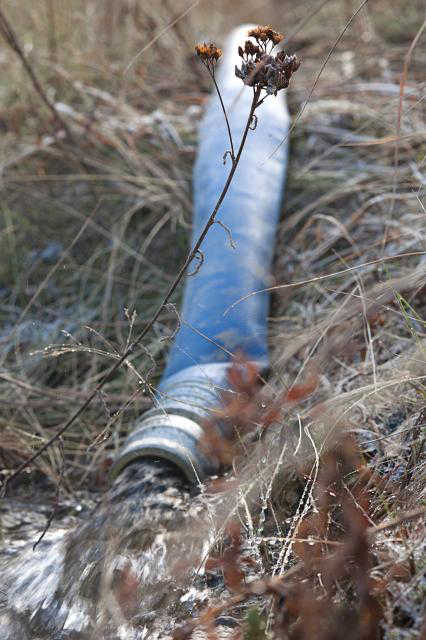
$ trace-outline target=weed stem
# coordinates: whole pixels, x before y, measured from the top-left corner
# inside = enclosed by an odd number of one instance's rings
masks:
[[[221,106],[224,116],[228,132],[228,134],[231,150],[230,148],[230,153],[233,164],[235,161],[235,155],[232,135],[224,103],[218,86],[216,80],[214,73],[214,69],[210,70],[208,66],[206,65],[215,87],[218,96],[220,101]]]

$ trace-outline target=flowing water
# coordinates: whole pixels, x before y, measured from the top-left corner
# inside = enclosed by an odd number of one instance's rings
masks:
[[[0,640],[116,640],[120,639],[135,640],[153,636],[153,630],[165,614],[169,620],[178,615],[176,602],[184,601],[189,608],[188,598],[181,598],[205,550],[208,527],[201,501],[191,498],[188,485],[173,467],[163,462],[146,460],[128,466],[84,523],[71,531],[51,529],[33,552],[33,540],[22,548],[12,550],[0,560],[1,579],[0,594]]]

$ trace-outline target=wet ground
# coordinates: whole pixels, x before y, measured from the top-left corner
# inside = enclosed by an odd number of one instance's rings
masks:
[[[0,637],[4,640],[61,640],[68,638],[87,640],[94,636],[110,640],[144,638],[157,619],[168,609],[171,616],[193,563],[182,564],[182,559],[200,557],[203,536],[184,535],[193,529],[193,519],[199,515],[189,509],[189,494],[185,484],[172,468],[156,462],[128,466],[114,486],[100,500],[94,509],[94,500],[85,498],[59,502],[55,520],[41,542],[33,549],[51,514],[51,507],[14,498],[4,498],[0,508],[3,536],[0,562],[2,581],[0,596]]]

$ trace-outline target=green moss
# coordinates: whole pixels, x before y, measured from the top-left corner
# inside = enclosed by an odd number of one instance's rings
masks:
[[[262,615],[257,607],[251,607],[247,612],[245,618],[245,623],[244,640],[266,640],[266,621],[264,615]]]

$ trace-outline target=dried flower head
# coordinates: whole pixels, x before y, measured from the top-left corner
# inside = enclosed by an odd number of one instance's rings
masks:
[[[252,41],[248,40],[247,39],[244,46],[244,50],[241,46],[238,49],[239,56],[243,58],[249,56],[261,55],[262,52],[259,46],[255,45]]]
[[[266,46],[266,43],[271,42],[274,46],[283,40],[284,36],[278,32],[274,30],[271,26],[259,26],[247,32],[249,37],[253,37],[258,43],[261,43]]]
[[[196,53],[206,67],[213,73],[214,66],[218,60],[222,55],[222,50],[213,43],[205,44],[207,43],[200,43],[195,46]]]
[[[278,52],[275,56],[271,55],[272,49],[283,39],[283,35],[275,31],[269,26],[260,26],[249,31],[248,36],[254,38],[257,44],[247,39],[243,47],[238,47],[238,53],[242,60],[241,67],[235,66],[235,75],[243,80],[244,84],[259,89],[264,89],[267,94],[276,94],[280,90],[288,87],[291,76],[300,67],[300,62],[295,55],[288,55],[282,51]],[[268,44],[273,46],[267,51]]]

